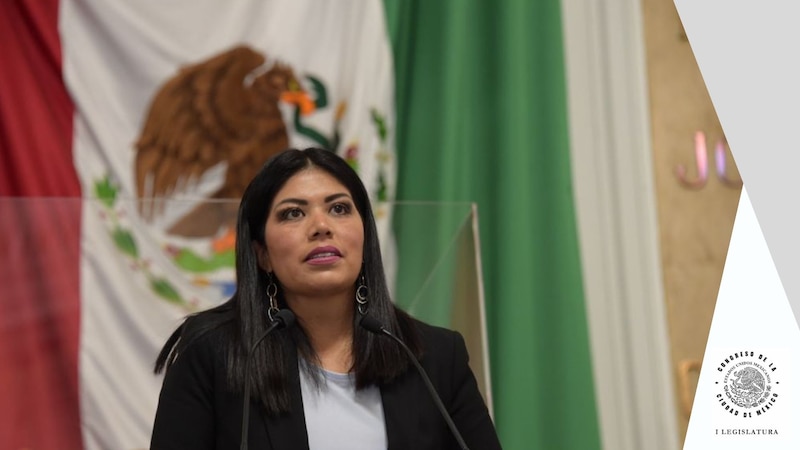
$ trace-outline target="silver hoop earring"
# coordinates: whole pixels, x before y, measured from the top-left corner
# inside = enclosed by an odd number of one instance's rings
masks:
[[[275,283],[271,272],[269,272],[268,277],[269,283],[267,287],[267,295],[269,304],[268,309],[268,315],[270,322],[274,321],[273,315],[280,311],[279,310],[276,298],[278,290],[277,284]]]
[[[356,306],[358,311],[362,316],[366,314],[368,310],[368,289],[365,283],[365,281],[363,274],[360,278],[360,282],[356,289],[355,296]]]

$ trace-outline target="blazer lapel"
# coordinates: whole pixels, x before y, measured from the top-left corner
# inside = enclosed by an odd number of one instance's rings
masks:
[[[419,429],[418,425],[419,415],[414,413],[416,407],[413,400],[418,399],[418,390],[420,386],[418,377],[410,376],[410,371],[393,382],[380,387],[384,412],[389,450],[395,450],[417,448],[416,437]]]
[[[270,448],[274,450],[309,450],[308,443],[308,438],[303,407],[297,355],[293,348],[289,353],[290,356],[287,360],[289,371],[291,412],[277,417],[269,417],[262,413]]]

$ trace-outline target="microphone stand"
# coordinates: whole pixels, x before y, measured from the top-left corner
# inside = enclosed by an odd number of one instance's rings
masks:
[[[389,331],[376,319],[369,315],[363,315],[360,321],[360,325],[369,331],[380,335],[384,335],[389,337],[400,345],[405,351],[422,378],[434,402],[456,440],[461,450],[469,450],[461,435],[440,398],[436,390],[425,371],[413,353],[403,341]]]
[[[276,329],[281,328],[290,328],[294,323],[295,317],[291,310],[287,309],[280,309],[274,316],[272,322],[265,332],[253,343],[248,353],[245,368],[244,393],[243,405],[241,438],[240,445],[240,450],[248,450],[248,438],[249,420],[251,380],[250,375],[253,353],[258,345],[272,332]]]

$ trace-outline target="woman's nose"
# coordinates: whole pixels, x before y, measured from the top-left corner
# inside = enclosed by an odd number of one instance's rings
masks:
[[[313,238],[317,238],[323,236],[332,236],[332,230],[329,223],[329,219],[326,215],[322,214],[315,214],[312,219],[311,224],[310,236]]]

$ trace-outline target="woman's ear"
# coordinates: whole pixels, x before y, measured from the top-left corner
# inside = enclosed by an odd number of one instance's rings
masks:
[[[256,253],[259,265],[262,269],[268,273],[272,271],[268,253],[266,246],[259,243],[253,240],[252,244],[254,252]]]

